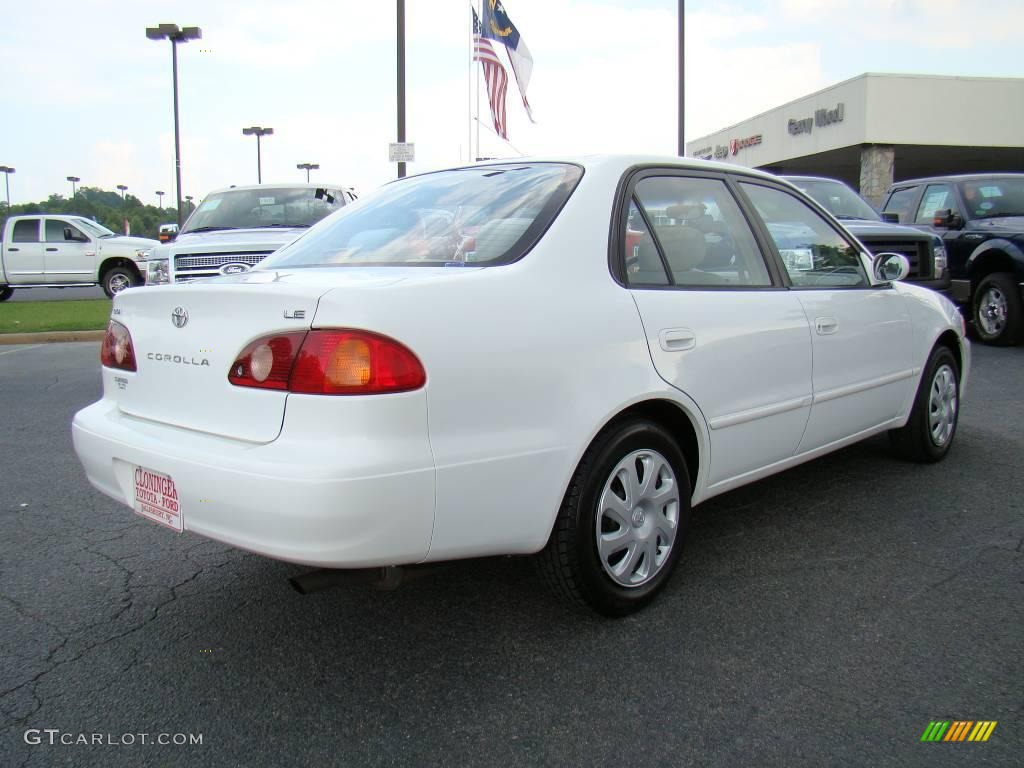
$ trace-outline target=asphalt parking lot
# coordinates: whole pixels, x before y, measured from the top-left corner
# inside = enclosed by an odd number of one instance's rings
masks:
[[[15,290],[9,301],[15,302],[34,301],[50,301],[97,299],[107,298],[101,286],[90,286],[88,287],[43,288],[19,289]]]
[[[388,593],[348,587],[300,597],[285,578],[305,570],[157,527],[90,489],[72,451],[69,429],[72,414],[99,396],[98,344],[0,347],[0,387],[5,405],[0,435],[0,766],[387,765],[1018,766],[1024,741],[1024,599],[1024,349],[975,348],[975,366],[953,451],[942,465],[920,466],[891,459],[885,438],[871,440],[699,506],[688,548],[668,592],[645,612],[617,622],[571,613],[547,593],[524,558],[461,562]],[[987,743],[921,743],[930,720],[997,720]],[[202,745],[140,744],[141,734],[202,734]],[[72,736],[102,734],[109,744],[48,744],[45,728]],[[30,728],[43,743],[25,743]]]

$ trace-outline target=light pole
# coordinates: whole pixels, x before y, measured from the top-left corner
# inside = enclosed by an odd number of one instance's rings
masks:
[[[319,164],[313,163],[301,163],[296,165],[297,169],[304,170],[306,171],[307,183],[309,183],[310,179],[310,170],[317,170],[320,168]]]
[[[176,189],[178,226],[182,225],[181,186],[180,132],[179,127],[178,92],[177,57],[176,48],[178,43],[201,38],[202,34],[200,27],[187,27],[179,28],[177,24],[162,23],[156,27],[146,28],[146,37],[153,40],[170,40],[172,51],[173,96],[175,143]]]
[[[76,184],[81,181],[80,177],[74,176],[67,176],[66,180],[72,183],[72,202],[75,198],[77,193],[76,188]]]
[[[128,188],[126,185],[120,184],[116,187],[121,193],[123,202],[125,199],[125,195],[126,191]]]
[[[268,135],[272,135],[274,132],[273,128],[256,126],[241,129],[243,135],[255,135],[257,140],[257,161],[258,183],[261,184],[261,154],[260,141],[262,136]]]
[[[396,14],[397,18],[397,143],[406,143],[406,94],[405,71],[405,0],[397,0]],[[402,178],[406,176],[406,162],[397,162],[397,177]]]
[[[5,165],[0,165],[0,173],[4,173],[5,177],[6,194],[7,210],[10,211],[9,175],[15,173],[16,169]]]
[[[685,50],[684,44],[685,40],[684,30],[685,0],[679,0],[678,5],[678,127],[678,155],[681,157],[685,156],[684,124],[685,120],[684,78]]]
[[[155,193],[158,197],[158,207],[162,212],[162,198],[165,193],[162,191],[156,191]]]

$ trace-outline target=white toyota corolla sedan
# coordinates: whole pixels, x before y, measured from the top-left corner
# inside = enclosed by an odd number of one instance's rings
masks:
[[[318,224],[249,273],[197,283],[130,290],[116,296],[102,354],[103,398],[74,416],[74,445],[92,485],[150,520],[275,558],[330,569],[379,568],[489,555],[537,553],[542,572],[566,598],[608,615],[624,615],[647,603],[665,585],[681,553],[693,504],[878,433],[888,432],[896,449],[915,460],[938,461],[950,450],[970,357],[962,319],[950,301],[898,279],[910,268],[902,255],[871,256],[827,212],[785,181],[733,166],[674,158],[605,156],[492,163],[429,173],[391,183]]]

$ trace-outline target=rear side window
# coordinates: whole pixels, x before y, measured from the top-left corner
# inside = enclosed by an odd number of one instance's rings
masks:
[[[15,222],[12,235],[12,242],[29,243],[34,243],[39,242],[39,220],[21,220]]]
[[[946,209],[958,209],[953,198],[951,186],[947,184],[931,184],[926,187],[915,218],[915,223],[919,224],[932,225],[936,211]]]
[[[626,236],[636,238],[635,232],[640,229],[640,237],[633,264],[627,242],[627,278],[631,284],[659,282],[650,278],[656,268],[664,276],[662,263],[667,264],[673,284],[685,287],[719,286],[768,287],[771,281],[764,259],[735,200],[724,182],[718,179],[667,176],[642,178],[636,185]]]
[[[853,288],[865,286],[869,284],[857,249],[834,229],[828,222],[809,206],[795,196],[777,189],[746,183],[741,183],[774,241],[794,287],[826,287]]]
[[[898,216],[898,221],[903,224],[910,222],[911,207],[919,187],[910,187],[899,189],[892,192],[883,209],[886,212],[896,213]]]
[[[263,261],[257,269],[332,266],[459,266],[466,264],[485,266],[508,263],[521,257],[544,232],[569,197],[582,175],[581,167],[556,163],[525,163],[464,168],[426,174],[393,183],[349,206],[314,228],[311,232]]]

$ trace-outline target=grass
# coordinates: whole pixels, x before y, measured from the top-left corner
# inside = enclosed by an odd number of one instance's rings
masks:
[[[9,333],[25,333],[51,331],[103,330],[108,324],[111,308],[111,301],[107,299],[84,300],[19,302],[10,302],[0,303],[0,334]]]

